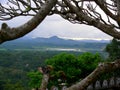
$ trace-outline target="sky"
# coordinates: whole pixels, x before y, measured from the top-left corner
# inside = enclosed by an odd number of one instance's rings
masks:
[[[30,33],[25,36],[30,37],[34,37],[32,38],[39,37],[44,37],[49,38],[47,37],[57,36],[61,38],[70,39],[76,39],[74,40],[83,39],[94,39],[98,40],[105,39],[112,39],[112,37],[111,37],[97,29],[97,28],[94,27],[81,24],[73,24],[66,20],[65,20],[61,17],[57,15],[54,15],[46,17],[44,21],[34,30]],[[2,23],[5,22],[11,27],[16,27],[23,24],[28,21],[31,17],[18,17],[11,20],[7,21],[0,21],[0,27]],[[1,0],[0,2],[4,1],[5,0]]]

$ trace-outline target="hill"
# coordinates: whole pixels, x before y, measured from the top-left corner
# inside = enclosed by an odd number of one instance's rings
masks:
[[[0,46],[0,50],[24,50],[22,49],[27,50],[33,49],[36,50],[73,50],[73,51],[75,50],[78,51],[76,50],[80,51],[80,50],[84,51],[88,50],[87,51],[95,49],[93,50],[100,50],[100,51],[104,49],[105,47],[109,42],[110,41],[105,40],[97,41],[99,40],[79,40],[63,39],[56,36],[52,36],[54,37],[46,38],[40,38],[42,37],[34,38],[22,38],[15,40],[6,42],[1,45]]]

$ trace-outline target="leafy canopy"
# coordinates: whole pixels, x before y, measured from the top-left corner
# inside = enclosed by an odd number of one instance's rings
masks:
[[[35,71],[33,72],[29,72],[28,75],[29,79],[30,78],[29,82],[29,86],[35,88],[39,88],[40,87],[43,75],[39,72],[37,71],[38,72]]]
[[[120,59],[120,41],[116,40],[118,39],[112,38],[114,39],[110,42],[111,43],[107,45],[105,49],[108,53],[109,55],[109,59],[113,61],[113,60]]]
[[[94,54],[90,53],[86,52],[88,53],[84,53],[78,56],[72,55],[74,54],[65,53],[61,53],[49,59],[48,59],[45,61],[46,65],[49,65],[53,67],[53,69],[50,73],[50,78],[49,82],[48,87],[50,87],[54,85],[59,85],[63,83],[69,86],[70,85],[76,82],[80,81],[80,79],[84,78],[86,76],[94,70],[99,62],[103,60],[102,59],[101,57],[98,53]],[[30,86],[35,88],[40,87],[40,86],[42,79],[43,75],[41,73],[37,72],[31,72],[27,75],[31,78],[29,84]]]
[[[78,81],[79,81],[79,79],[84,77],[86,76],[96,68],[97,64],[101,61],[102,61],[102,59],[98,53],[94,54],[90,53],[85,53],[81,55],[78,56],[78,57],[72,54],[64,53],[60,53],[62,54],[59,54],[55,56],[52,58],[46,60],[46,64],[49,65],[53,66],[54,69],[52,73],[51,71],[52,76],[56,77],[54,78],[56,79],[60,79],[64,82],[65,82],[69,85],[74,83]],[[52,79],[53,81],[51,82],[57,81],[53,79]],[[60,82],[56,82],[57,84]]]

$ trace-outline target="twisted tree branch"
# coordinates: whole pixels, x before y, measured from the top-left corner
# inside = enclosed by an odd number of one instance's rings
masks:
[[[86,90],[86,89],[88,86],[89,85],[97,79],[97,77],[104,73],[110,72],[115,70],[119,68],[120,68],[120,60],[116,60],[115,62],[104,63],[100,63],[96,69],[90,74],[80,82],[79,82],[76,84],[75,84],[65,90]]]
[[[84,23],[87,23],[85,24],[93,26],[99,29],[105,33],[106,33],[116,38],[120,39],[120,32],[118,31],[116,30],[118,29],[115,29],[114,25],[105,24],[100,21],[99,19],[93,18],[89,16],[87,16],[89,15],[82,11],[84,10],[82,8],[78,8],[71,4],[72,3],[68,0],[64,0],[66,4],[70,9],[72,11],[75,13],[77,18],[76,17],[77,21]]]
[[[30,20],[24,24],[20,26],[15,28],[11,28],[7,26],[8,25],[4,23],[4,25],[3,23],[0,31],[0,43],[2,43],[6,41],[16,39],[25,35],[35,29],[43,20],[49,13],[55,4],[56,4],[57,0],[47,0],[45,4],[44,4],[36,15]],[[6,25],[6,26],[4,29],[3,26]]]

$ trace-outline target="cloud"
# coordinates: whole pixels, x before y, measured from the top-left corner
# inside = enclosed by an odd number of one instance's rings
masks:
[[[68,21],[63,19],[59,16],[54,15],[56,16],[47,17],[39,27],[32,33],[33,37],[47,37],[54,36],[56,35],[60,37],[75,38],[86,38],[95,39],[93,38],[97,39],[95,38],[100,39],[110,39],[112,38],[108,35],[102,32],[96,28],[95,27],[79,24],[73,24],[69,22]]]
[[[7,2],[9,0],[0,0],[0,4],[1,2],[2,4]]]
[[[63,19],[60,16],[56,15],[52,15],[54,16],[50,16],[46,17],[46,18],[37,28],[27,35],[27,36],[32,37],[47,37],[56,36],[60,37],[73,38],[82,38],[97,39],[111,39],[111,37],[97,29],[97,28],[90,26],[79,24],[73,24],[68,21]],[[15,18],[9,21],[5,21],[7,22],[9,26],[14,27],[21,25],[28,21],[31,17],[17,17],[19,18]],[[1,21],[0,24],[2,23]]]

